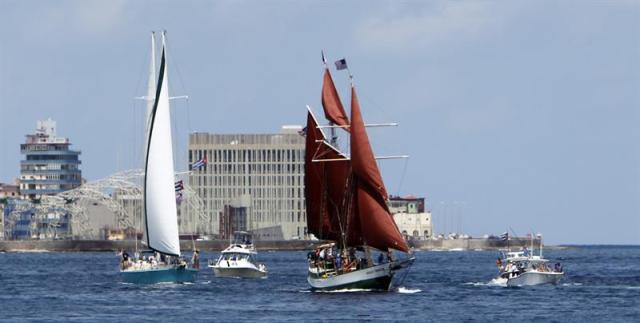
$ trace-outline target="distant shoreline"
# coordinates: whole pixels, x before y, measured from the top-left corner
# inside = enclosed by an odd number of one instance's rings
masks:
[[[105,240],[6,240],[0,242],[0,252],[31,252],[35,253],[44,252],[113,252],[121,250],[136,250],[136,241],[130,240],[109,241]],[[425,240],[409,241],[410,246],[417,251],[489,251],[507,248],[506,242],[487,239],[455,239],[453,240]],[[255,245],[258,250],[291,251],[300,251],[311,250],[316,246],[322,244],[322,241],[300,240],[277,240],[275,241],[256,241]],[[181,249],[185,251],[192,251],[194,244],[197,250],[214,252],[223,250],[229,245],[229,240],[203,240],[197,241],[181,240]],[[617,246],[622,247],[640,247],[637,245],[544,245],[544,250],[564,250],[578,248],[586,246],[605,247]],[[509,248],[531,247],[531,240],[518,239],[509,241]],[[137,249],[144,250],[144,246],[138,241]],[[538,248],[539,244],[534,241],[534,248]]]
[[[139,241],[131,240],[121,240],[117,241],[101,240],[8,240],[6,241],[0,241],[0,252],[100,252],[125,250],[146,249]],[[255,245],[258,250],[287,250],[291,251],[312,249],[320,241],[296,240],[290,240],[284,241],[280,240],[278,241],[256,241]],[[196,249],[204,251],[221,251],[229,245],[229,240],[203,240],[199,241],[185,240],[180,240],[181,250],[188,251],[193,250],[194,244]]]

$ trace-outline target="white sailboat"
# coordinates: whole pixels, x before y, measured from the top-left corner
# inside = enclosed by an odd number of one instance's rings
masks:
[[[127,256],[123,256],[120,273],[123,281],[128,283],[193,282],[196,277],[198,270],[190,267],[181,257],[178,229],[176,200],[174,186],[174,171],[171,126],[166,57],[166,34],[162,33],[162,50],[158,81],[155,87],[155,92],[152,109],[148,113],[145,156],[144,195],[145,232],[148,246],[154,254],[144,259],[132,259]],[[151,77],[156,69],[152,60]]]

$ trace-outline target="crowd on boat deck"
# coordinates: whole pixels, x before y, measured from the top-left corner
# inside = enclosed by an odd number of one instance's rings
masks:
[[[308,253],[307,257],[310,267],[323,271],[334,272],[339,274],[346,273],[366,268],[385,263],[394,261],[392,252],[388,251],[385,256],[382,252],[378,256],[377,263],[374,263],[369,251],[365,251],[363,255],[358,255],[355,248],[338,249],[332,246],[330,247],[326,247],[318,248]]]
[[[502,276],[506,278],[512,278],[517,276],[525,272],[531,271],[540,272],[552,272],[561,273],[563,272],[563,268],[561,264],[556,262],[552,268],[549,264],[543,263],[531,263],[531,267],[527,268],[524,262],[509,262],[502,268],[502,261],[499,257],[496,263],[502,273]]]
[[[135,270],[150,269],[170,265],[182,266],[187,267],[187,262],[181,257],[173,257],[156,252],[148,256],[136,252],[132,258],[126,251],[121,250],[119,254],[121,258],[120,264],[121,270]],[[199,269],[199,250],[195,250],[191,260],[191,267],[195,269]]]

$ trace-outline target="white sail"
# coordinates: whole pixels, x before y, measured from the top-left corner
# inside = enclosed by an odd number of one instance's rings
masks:
[[[155,38],[155,34],[153,31],[151,34],[151,53],[149,70],[148,85],[147,93],[146,98],[147,106],[146,104],[145,123],[145,133],[144,137],[145,139],[145,143],[148,143],[149,129],[151,121],[151,117],[155,102],[156,90],[156,67]],[[146,144],[145,149],[146,151]]]
[[[163,33],[162,40],[162,55],[155,104],[151,116],[151,122],[148,143],[145,172],[145,206],[147,239],[149,247],[162,253],[180,256],[180,251],[177,218],[177,211],[174,186],[174,171],[171,128],[166,59],[165,37]]]

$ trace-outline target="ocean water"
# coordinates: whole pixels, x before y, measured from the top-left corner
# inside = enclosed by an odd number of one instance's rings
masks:
[[[416,261],[401,286],[390,292],[349,291],[333,292],[310,292],[306,280],[306,252],[261,252],[258,258],[268,266],[270,273],[267,279],[248,280],[216,277],[205,266],[194,284],[164,284],[141,286],[121,283],[118,274],[118,257],[112,253],[0,253],[0,321],[81,321],[97,322],[112,321],[319,321],[340,320],[465,321],[572,321],[578,322],[605,321],[617,322],[621,321],[640,322],[640,246],[622,247],[579,246],[565,250],[547,251],[544,257],[562,262],[567,273],[566,277],[558,286],[505,287],[491,282],[496,273],[495,260],[499,253],[492,251],[449,252],[416,252]],[[203,253],[202,262],[217,257],[219,253]]]

